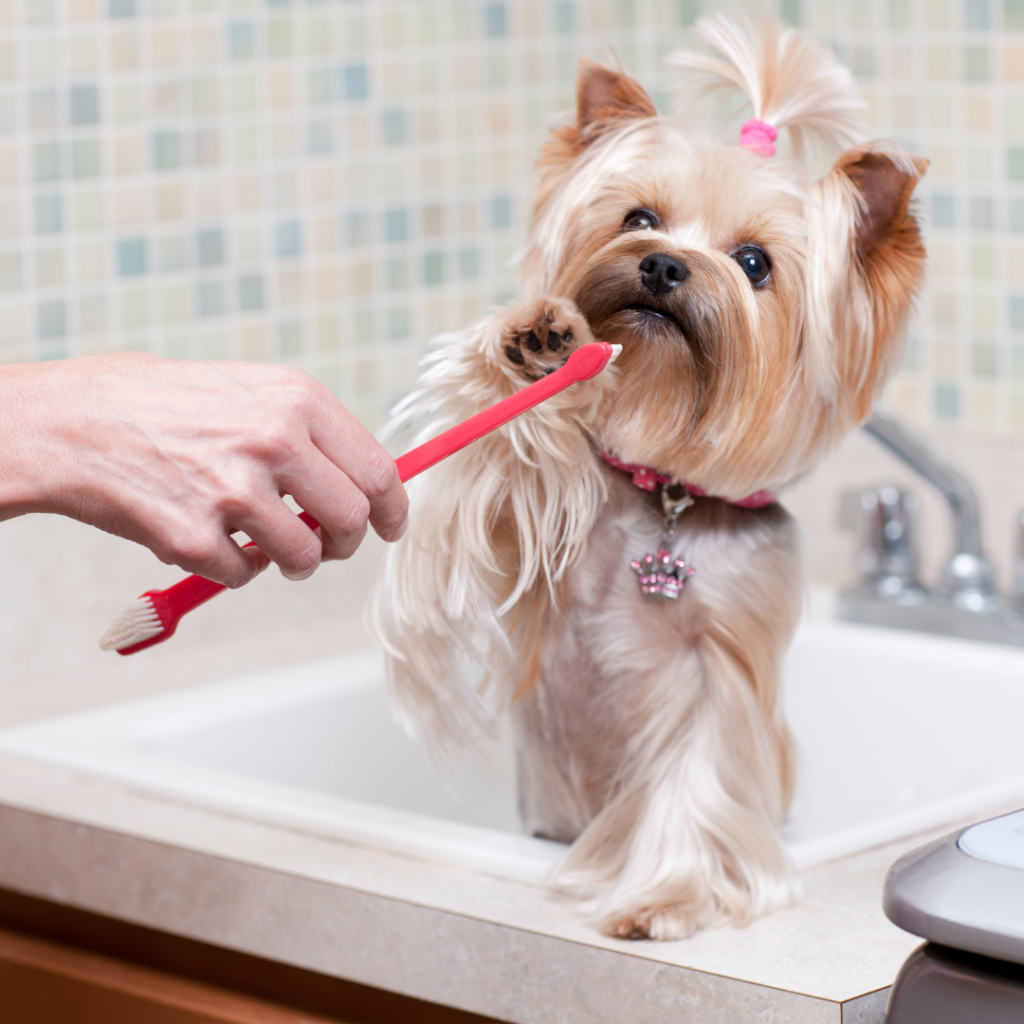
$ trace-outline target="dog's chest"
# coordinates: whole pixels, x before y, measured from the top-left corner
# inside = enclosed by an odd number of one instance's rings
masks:
[[[645,552],[657,549],[663,522],[651,506],[638,495],[628,492],[612,496],[595,525],[585,556],[568,572],[561,609],[549,626],[542,649],[540,688],[544,716],[564,738],[572,737],[580,745],[624,743],[635,730],[637,720],[649,714],[649,696],[644,678],[667,657],[686,658],[689,630],[685,627],[692,610],[686,592],[674,602],[642,595],[639,580],[629,563]]]

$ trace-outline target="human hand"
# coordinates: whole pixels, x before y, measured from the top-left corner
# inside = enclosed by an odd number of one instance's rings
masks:
[[[179,361],[132,352],[0,367],[0,520],[29,512],[53,512],[69,516],[149,547],[161,560],[235,588],[246,583],[272,560],[291,579],[307,578],[323,559],[348,558],[362,541],[368,521],[384,540],[397,540],[405,531],[408,503],[393,460],[361,423],[318,383],[301,371],[269,363]],[[281,499],[287,493],[322,524],[312,533]],[[244,530],[259,546],[243,550],[230,535]]]

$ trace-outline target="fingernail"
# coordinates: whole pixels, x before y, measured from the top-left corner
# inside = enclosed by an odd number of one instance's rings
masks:
[[[393,541],[398,541],[404,535],[408,528],[409,524],[409,518],[407,515],[403,522],[393,535],[391,539]]]
[[[291,581],[301,581],[307,579],[315,572],[318,566],[315,566],[305,571],[299,572],[292,572],[281,569],[282,576]]]

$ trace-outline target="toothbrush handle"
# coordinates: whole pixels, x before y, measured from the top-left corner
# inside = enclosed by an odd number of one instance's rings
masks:
[[[613,346],[607,343],[595,342],[580,346],[561,368],[478,413],[396,459],[400,478],[403,483],[573,384],[596,376],[606,367],[613,354]]]

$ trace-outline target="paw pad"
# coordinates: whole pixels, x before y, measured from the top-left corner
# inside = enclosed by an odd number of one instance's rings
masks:
[[[585,323],[575,311],[562,310],[556,306],[540,310],[532,323],[528,320],[510,327],[504,348],[505,357],[517,367],[521,367],[526,377],[536,380],[559,369],[581,342],[577,341],[578,330],[574,330],[574,320],[583,324],[583,334],[588,334]]]

